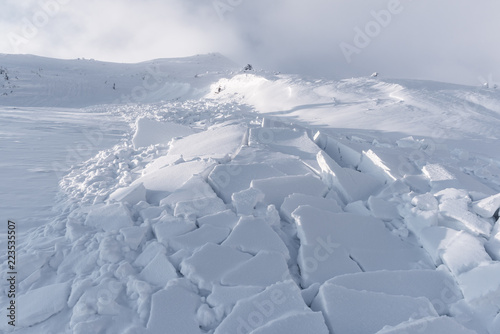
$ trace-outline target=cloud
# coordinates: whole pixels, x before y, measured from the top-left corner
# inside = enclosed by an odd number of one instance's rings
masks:
[[[338,78],[369,75],[376,70],[386,77],[418,78],[472,84],[478,84],[477,77],[492,75],[500,81],[500,45],[495,42],[500,25],[496,16],[500,9],[499,0],[412,0],[345,0],[339,1],[317,0],[115,0],[29,0],[23,1],[6,0],[0,19],[0,29],[4,33],[0,43],[0,53],[30,53],[53,57],[72,58],[82,57],[121,62],[135,62],[154,58],[187,56],[201,53],[220,52],[243,64],[250,63],[266,69],[315,76]],[[355,39],[361,30],[365,36],[368,28],[369,40],[357,45]],[[356,49],[347,58],[340,45],[349,45]],[[24,39],[30,23],[36,27],[36,33]],[[398,9],[384,21],[383,13],[390,12],[391,6]],[[13,36],[22,37],[13,42]],[[45,8],[53,9],[48,15]]]

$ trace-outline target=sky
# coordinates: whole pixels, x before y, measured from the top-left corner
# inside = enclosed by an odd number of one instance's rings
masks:
[[[500,44],[498,36],[500,32],[500,0],[252,0],[0,0],[0,53],[25,53],[58,58],[92,58],[98,60],[120,62],[136,62],[159,58],[181,57],[214,52],[219,52],[241,65],[251,63],[256,68],[287,73],[295,73],[310,77],[341,79],[369,75],[376,71],[383,77],[433,80],[473,85],[488,81],[492,83],[500,82]]]

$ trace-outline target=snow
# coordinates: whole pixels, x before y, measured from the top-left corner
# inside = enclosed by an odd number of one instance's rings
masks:
[[[24,333],[255,333],[420,333],[498,333],[499,292],[500,226],[498,220],[500,181],[500,162],[497,155],[500,132],[500,98],[495,90],[420,81],[359,78],[337,81],[315,80],[263,71],[241,72],[218,54],[172,60],[159,60],[137,64],[114,64],[91,61],[54,60],[29,56],[2,56],[2,67],[9,72],[8,93],[1,96],[2,182],[6,191],[0,194],[0,210],[18,225],[17,279],[18,331]],[[161,78],[153,91],[142,86]],[[6,249],[7,234],[0,232],[1,247]],[[147,94],[136,100],[137,87],[143,87]],[[2,293],[0,303],[8,306],[9,298]],[[3,255],[0,262],[5,273],[7,258]],[[0,323],[2,333],[12,330]],[[9,290],[6,281],[0,284],[4,291]]]
[[[192,134],[194,132],[190,127],[168,122],[160,122],[144,118],[139,118],[136,122],[136,130],[132,139],[132,143],[136,149],[142,147],[160,144],[168,144],[173,138],[185,136]]]
[[[313,302],[311,308],[316,311],[321,311],[325,317],[330,332],[338,334],[349,333],[375,333],[380,330],[385,326],[390,325],[394,326],[411,319],[419,319],[431,316],[438,316],[432,305],[428,299],[421,297],[417,298],[405,296],[391,295],[367,291],[360,291],[349,289],[327,282],[320,289],[318,295]]]

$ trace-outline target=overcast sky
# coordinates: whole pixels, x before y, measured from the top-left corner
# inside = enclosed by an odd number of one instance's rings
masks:
[[[27,53],[60,58],[76,58],[81,57],[120,62],[135,62],[158,58],[186,56],[203,53],[220,52],[242,65],[250,63],[259,68],[290,73],[298,73],[314,77],[340,78],[369,75],[376,71],[385,77],[426,79],[477,85],[480,77],[500,83],[500,0],[216,0],[0,0],[0,53]]]

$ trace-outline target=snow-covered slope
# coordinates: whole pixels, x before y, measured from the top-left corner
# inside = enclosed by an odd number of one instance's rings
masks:
[[[177,71],[176,79],[153,91],[147,104],[116,103],[98,106],[83,101],[110,102],[108,92],[75,95],[75,105],[87,105],[85,112],[104,111],[133,125],[130,133],[118,144],[73,167],[60,183],[59,214],[53,221],[24,235],[18,250],[17,327],[20,333],[274,333],[469,333],[492,334],[500,331],[500,226],[498,220],[500,181],[500,94],[495,90],[428,82],[361,78],[332,82],[259,72],[235,70],[217,55],[163,61]],[[85,61],[87,73],[100,78],[99,66],[112,68],[116,65]],[[30,106],[39,100],[32,95],[40,90],[25,83],[16,94],[31,96]],[[115,86],[132,87],[137,83],[127,76]],[[49,98],[40,103],[55,105],[62,99],[71,105],[73,99]],[[182,81],[191,87],[182,94],[174,93]],[[3,332],[14,329],[5,322],[0,324]],[[8,104],[22,103],[7,94]],[[2,306],[9,302],[7,295],[1,295]],[[56,66],[52,73],[66,73]],[[22,65],[17,73],[28,73]],[[2,271],[7,271],[2,257]]]

